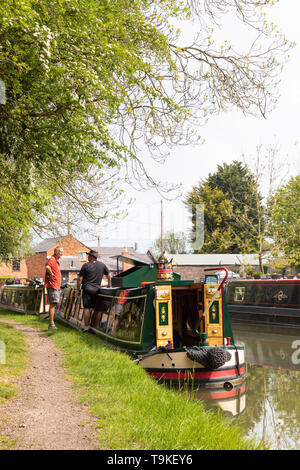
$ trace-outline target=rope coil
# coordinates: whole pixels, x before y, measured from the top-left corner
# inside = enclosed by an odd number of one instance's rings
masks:
[[[206,368],[211,369],[216,369],[222,366],[231,359],[231,354],[225,349],[218,347],[209,347],[204,349],[199,350],[193,349],[189,349],[185,348],[186,350],[187,357],[193,361],[198,362]]]

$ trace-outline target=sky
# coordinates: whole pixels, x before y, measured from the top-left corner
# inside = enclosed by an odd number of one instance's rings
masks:
[[[269,9],[269,18],[276,23],[285,34],[289,41],[295,41],[297,45],[290,53],[290,58],[282,73],[279,88],[280,97],[275,110],[267,116],[267,119],[245,116],[239,112],[231,112],[211,117],[208,123],[199,130],[204,141],[202,145],[173,148],[170,155],[163,166],[151,163],[151,176],[180,186],[181,196],[179,190],[176,194],[177,198],[171,201],[165,200],[154,190],[139,192],[127,189],[128,193],[136,199],[128,208],[128,216],[114,224],[94,229],[100,239],[89,237],[83,240],[88,246],[95,246],[99,243],[103,246],[136,246],[139,252],[146,252],[161,232],[161,200],[163,200],[163,231],[188,232],[191,227],[188,213],[182,202],[183,198],[198,182],[217,170],[217,166],[235,160],[242,160],[242,155],[246,155],[249,159],[256,154],[256,146],[261,145],[265,148],[276,145],[280,150],[280,157],[288,166],[288,177],[300,173],[300,133],[299,120],[300,98],[300,30],[299,26],[300,0],[280,0],[278,4]]]

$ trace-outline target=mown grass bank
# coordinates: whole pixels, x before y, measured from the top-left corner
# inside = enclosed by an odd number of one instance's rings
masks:
[[[48,322],[32,315],[24,316],[1,310],[0,318],[17,321],[44,330],[64,353],[64,361],[68,374],[81,401],[90,405],[91,412],[98,418],[99,437],[99,448],[105,450],[139,449],[150,450],[164,450],[225,449],[248,450],[262,447],[245,437],[237,427],[231,426],[213,412],[205,411],[200,402],[192,401],[186,396],[158,385],[148,377],[142,367],[138,366],[126,355],[105,346],[97,337],[85,334],[59,324],[56,331],[47,331]]]
[[[2,420],[1,405],[4,405],[6,400],[11,398],[18,393],[17,387],[13,384],[13,380],[22,374],[26,369],[28,362],[28,354],[29,350],[25,335],[10,325],[0,322],[0,349],[1,347],[0,356],[0,429]],[[12,448],[14,445],[14,441],[8,438],[0,432],[0,450]]]

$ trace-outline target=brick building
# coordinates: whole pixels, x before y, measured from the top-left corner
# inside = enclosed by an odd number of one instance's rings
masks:
[[[168,259],[173,259],[173,270],[180,275],[182,280],[193,280],[198,283],[207,273],[203,270],[210,268],[223,266],[227,268],[228,270],[241,275],[241,277],[245,277],[245,269],[250,266],[255,271],[259,271],[259,262],[258,255],[254,254],[242,255],[244,254],[168,254]]]
[[[24,259],[11,261],[7,264],[4,263],[0,264],[0,281],[6,278],[33,278],[35,277],[44,279],[46,260],[53,254],[55,246],[62,246],[64,250],[64,255],[61,261],[62,283],[70,282],[76,278],[83,263],[87,262],[87,257],[86,252],[92,250],[98,251],[100,255],[100,260],[104,262],[112,274],[128,269],[132,266],[123,261],[117,260],[118,255],[123,255],[148,262],[152,262],[151,258],[146,254],[138,253],[133,247],[88,247],[70,235],[60,238],[47,238],[33,248],[33,254]],[[219,266],[227,267],[228,270],[238,273],[244,278],[245,268],[251,266],[254,271],[259,271],[259,265],[258,256],[254,254],[247,255],[237,254],[168,254],[168,259],[173,258],[173,268],[176,273],[180,274],[183,280],[193,280],[196,282],[200,281],[205,275],[204,269]]]
[[[35,277],[44,279],[45,271],[45,265],[47,260],[54,252],[55,247],[60,246],[64,249],[64,255],[61,261],[62,282],[70,282],[75,278],[76,278],[82,264],[87,261],[86,252],[91,249],[70,235],[64,237],[50,238],[46,239],[33,248],[34,254],[30,256],[26,259],[27,271],[27,278],[33,278]]]
[[[0,285],[3,284],[4,280],[10,278],[27,278],[27,269],[26,260],[24,259],[15,259],[0,263]]]
[[[112,274],[114,274],[118,271],[128,269],[131,265],[126,266],[124,262],[118,265],[116,258],[110,258],[122,254],[149,261],[148,255],[137,253],[135,249],[131,247],[127,248],[119,247],[89,247],[82,243],[72,236],[69,235],[64,237],[48,238],[43,241],[33,248],[33,254],[24,259],[18,260],[14,260],[0,264],[0,285],[6,279],[10,278],[19,279],[33,278],[44,279],[46,261],[54,252],[54,248],[58,246],[62,246],[64,250],[64,255],[60,261],[60,265],[62,276],[62,283],[71,282],[77,277],[83,263],[87,262],[87,256],[86,252],[93,250],[98,251],[100,255],[100,260],[106,264]]]

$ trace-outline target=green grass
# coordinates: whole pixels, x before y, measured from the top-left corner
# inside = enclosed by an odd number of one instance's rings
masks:
[[[205,449],[210,450],[223,449],[248,450],[261,448],[261,444],[255,444],[253,440],[246,439],[240,429],[225,422],[220,414],[204,410],[201,402],[189,400],[188,396],[157,385],[152,379],[148,377],[142,367],[137,365],[126,355],[103,345],[97,337],[81,333],[58,323],[58,330],[47,332],[47,321],[29,315],[23,316],[1,311],[0,317],[18,321],[43,330],[50,336],[64,353],[64,362],[76,393],[82,402],[89,404],[91,412],[98,418],[99,440],[99,448],[109,450],[139,449],[150,450],[186,450]]]
[[[5,344],[5,362],[0,364],[0,406],[5,405],[5,401],[13,397],[18,393],[18,388],[11,382],[24,372],[28,363],[28,347],[25,335],[14,328],[13,326],[6,324],[0,323],[0,340]],[[0,434],[0,450],[10,449],[14,447],[15,441],[6,437],[5,435]]]
[[[0,365],[0,405],[7,399],[13,397],[17,392],[17,388],[11,383],[12,379],[21,375],[27,366],[28,360],[28,348],[25,335],[21,332],[17,330],[12,326],[1,322],[0,325],[0,340],[5,344],[5,363]]]

